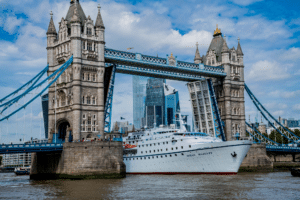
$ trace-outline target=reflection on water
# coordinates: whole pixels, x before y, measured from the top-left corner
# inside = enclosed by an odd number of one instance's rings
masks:
[[[125,179],[111,180],[100,179],[96,180],[62,180],[40,181],[33,181],[29,180],[29,176],[16,176],[12,173],[6,173],[0,174],[0,199],[94,199],[299,199],[300,193],[300,178],[291,176],[290,172],[277,172],[275,173],[240,173],[234,176],[202,175],[128,175]]]

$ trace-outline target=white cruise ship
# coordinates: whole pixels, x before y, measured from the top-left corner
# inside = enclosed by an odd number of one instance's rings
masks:
[[[160,127],[154,129],[146,130],[142,132],[129,133],[128,137],[123,137],[124,154],[123,159],[126,166],[126,172],[130,174],[229,174],[236,174],[252,143],[252,141],[248,140],[228,141],[224,142],[221,139],[209,136],[204,133],[192,133],[186,132],[185,128],[181,129]]]

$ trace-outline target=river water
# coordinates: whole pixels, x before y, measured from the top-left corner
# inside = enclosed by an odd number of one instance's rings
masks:
[[[17,176],[13,173],[0,173],[0,199],[86,199],[90,200],[95,199],[273,199],[300,199],[300,177],[293,177],[290,172],[273,172],[271,173],[241,173],[229,176],[223,175],[127,175],[126,179],[110,180],[101,179],[95,180],[65,180],[35,181],[29,180],[29,176]]]

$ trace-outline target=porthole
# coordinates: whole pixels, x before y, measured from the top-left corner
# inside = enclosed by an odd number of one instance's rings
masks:
[[[164,156],[167,157],[167,155]]]
[[[161,150],[162,152],[162,149]]]
[[[179,147],[176,147],[176,151],[178,148]]]
[[[165,144],[165,142],[162,143]]]
[[[157,144],[160,145],[160,143]]]
[[[181,154],[184,155],[184,153]]]
[[[189,145],[189,148],[191,148],[191,145]]]
[[[163,156],[160,157],[163,158]]]
[[[158,158],[158,156],[155,157]]]
[[[152,146],[152,144],[149,145]]]
[[[147,158],[150,159],[150,157]]]
[[[174,155],[177,156],[177,154]]]
[[[146,157],[143,158],[146,159]]]
[[[151,150],[149,150],[149,153],[151,153]]]
[[[168,142],[165,143],[168,144]]]
[[[155,150],[152,151],[155,153]]]
[[[166,148],[166,151],[168,151],[168,148]]]
[[[181,149],[183,149],[183,146],[181,146]]]
[[[170,149],[173,150],[173,148]]]
[[[171,157],[172,157],[171,153],[170,156]]]

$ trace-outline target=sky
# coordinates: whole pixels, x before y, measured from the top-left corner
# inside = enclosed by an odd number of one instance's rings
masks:
[[[97,4],[101,3],[101,12],[105,27],[106,47],[123,50],[133,46],[132,52],[138,52],[143,54],[164,57],[172,52],[180,60],[193,62],[196,42],[198,42],[201,56],[206,53],[213,36],[217,23],[223,35],[226,35],[229,48],[237,47],[237,38],[239,37],[244,56],[245,76],[245,81],[248,86],[265,107],[276,117],[300,119],[300,90],[299,86],[300,80],[300,32],[299,1],[294,0],[286,1],[242,0],[191,1],[157,0],[146,1],[138,0],[79,0],[85,13],[90,16],[95,22],[97,13]],[[51,10],[53,11],[56,30],[58,30],[58,22],[66,16],[70,0],[0,0],[0,99],[18,88],[40,71],[47,65],[46,39],[46,33],[49,23]],[[41,109],[40,98],[24,111],[6,121],[0,123],[0,143],[12,141],[25,137],[25,141],[31,137],[41,137]],[[117,74],[114,95],[112,121],[120,120],[120,115],[132,123],[132,75]],[[173,87],[179,90],[182,114],[192,116],[188,91],[184,82],[166,81]],[[251,121],[260,120],[260,116],[245,93],[246,115],[247,122],[250,114]]]

